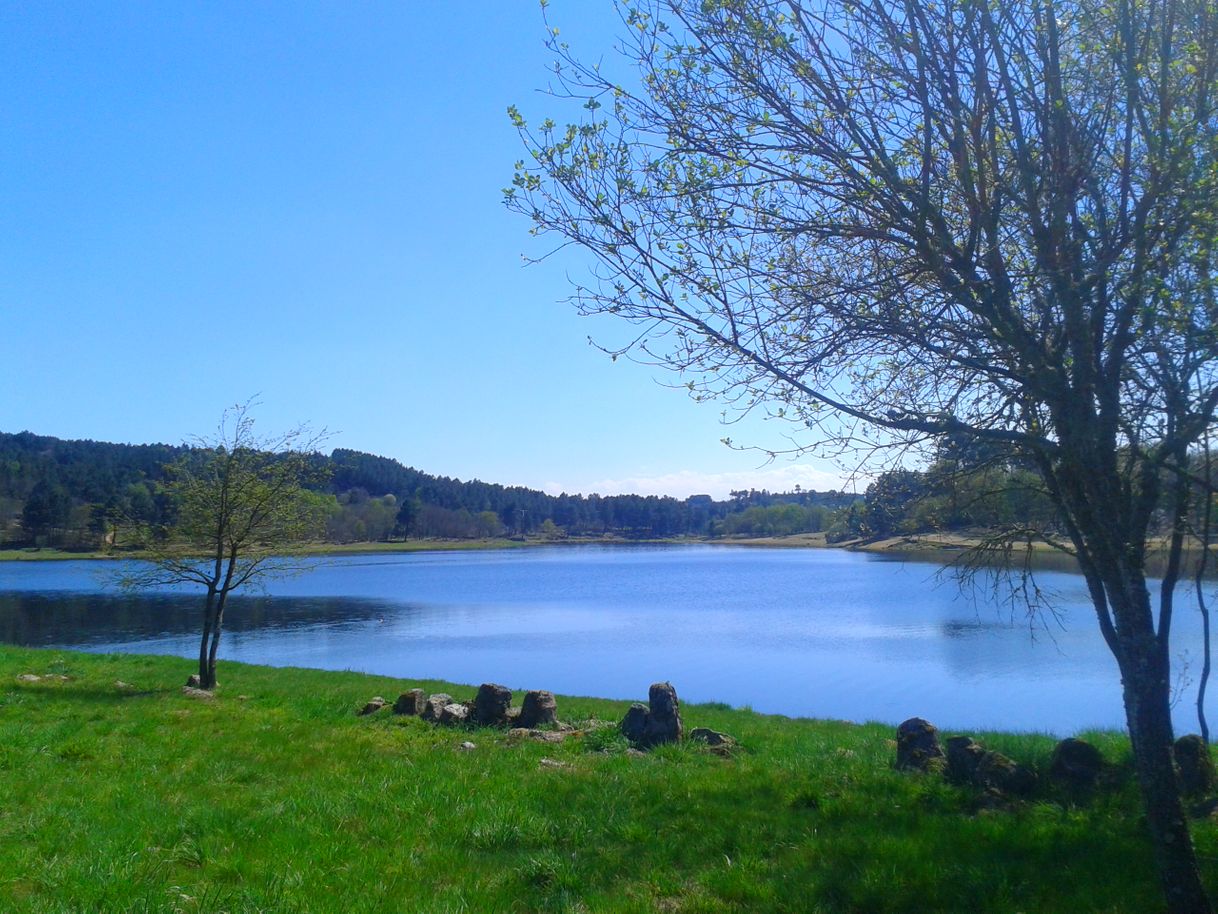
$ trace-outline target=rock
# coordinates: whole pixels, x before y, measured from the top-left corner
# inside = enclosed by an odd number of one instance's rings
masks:
[[[117,689],[124,691],[132,690],[135,687],[131,684],[121,680],[114,680],[113,686]]]
[[[948,779],[955,783],[977,787],[988,793],[995,792],[1001,795],[1027,796],[1035,789],[1037,778],[1032,770],[1022,766],[998,752],[986,749],[969,736],[955,736],[947,739],[946,772]]]
[[[186,686],[192,688],[201,688],[202,684],[202,680],[198,674],[191,674],[188,678]]]
[[[471,741],[465,741],[460,744],[458,748],[463,751],[472,751],[476,749],[476,744]]]
[[[900,724],[897,730],[896,765],[897,770],[940,771],[945,767],[945,759],[937,737],[937,729],[926,720],[919,718],[911,718]]]
[[[400,694],[393,706],[393,714],[416,716],[421,715],[425,708],[425,694],[423,689],[415,688]]]
[[[954,736],[946,740],[946,773],[949,780],[957,784],[973,784],[976,771],[985,753],[984,748],[969,736]]]
[[[644,730],[643,742],[647,748],[666,743],[679,741],[683,734],[682,723],[679,711],[679,703],[675,689],[668,683],[656,683],[651,686],[649,692],[649,709]]]
[[[508,711],[511,701],[511,690],[501,685],[490,683],[485,683],[480,686],[474,699],[470,720],[480,726],[506,726],[508,722]]]
[[[424,720],[434,723],[439,721],[441,715],[445,707],[453,703],[453,697],[445,693],[436,693],[428,698],[424,704],[424,708],[420,716]]]
[[[557,724],[556,701],[553,693],[543,690],[533,690],[526,692],[516,725],[522,727],[531,729],[536,727]]]
[[[207,690],[195,688],[188,685],[182,687],[182,693],[187,697],[202,700],[214,700],[216,696],[214,692]]]
[[[541,767],[556,769],[568,769],[572,767],[570,764],[562,761],[544,757],[538,762]]]
[[[449,703],[443,707],[437,719],[438,723],[445,726],[452,726],[465,723],[469,720],[470,710],[468,705],[461,703]]]
[[[689,735],[690,740],[705,743],[715,753],[721,755],[729,755],[737,745],[736,739],[728,735],[705,727],[693,729]]]
[[[1199,735],[1191,734],[1179,738],[1174,744],[1173,752],[1179,775],[1180,789],[1185,796],[1198,797],[1214,792],[1216,778],[1215,767],[1207,745]]]
[[[666,743],[680,741],[683,731],[679,710],[679,703],[675,689],[668,683],[655,683],[649,689],[649,707],[636,703],[629,708],[621,724],[621,732],[637,747],[646,749]]]
[[[640,743],[643,739],[648,713],[648,708],[640,703],[634,703],[628,710],[621,723],[620,728],[624,736],[632,743]]]
[[[378,696],[373,698],[368,702],[357,712],[357,716],[366,716],[378,712],[389,704],[383,697]]]
[[[1049,770],[1050,779],[1068,789],[1089,789],[1095,786],[1098,779],[1105,769],[1105,763],[1098,749],[1086,741],[1074,738],[1066,738],[1058,743],[1052,754]]]
[[[640,750],[633,748],[627,748],[625,755],[632,758],[646,758],[648,757],[646,753]]]
[[[41,681],[42,677],[38,675],[29,673],[25,673],[17,676],[17,681],[23,683],[36,683]]]
[[[994,790],[1004,795],[1021,796],[1028,796],[1035,790],[1037,779],[1034,772],[995,751],[985,751],[982,756],[973,775],[973,783],[987,791]]]

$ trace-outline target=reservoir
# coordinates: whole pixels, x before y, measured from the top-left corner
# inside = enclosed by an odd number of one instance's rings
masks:
[[[1071,735],[1091,727],[1124,728],[1119,675],[1101,637],[1080,575],[1057,571],[1039,572],[1035,582],[1052,607],[1031,616],[1009,584],[983,579],[966,588],[941,566],[836,550],[713,546],[568,546],[317,558],[299,575],[269,581],[265,591],[232,598],[220,650],[220,682],[225,661],[359,671],[412,679],[434,678],[475,685],[487,681],[570,694],[644,700],[650,682],[670,680],[684,702],[722,702],[767,713],[893,723],[917,715],[949,730],[1012,729]],[[203,597],[190,589],[126,594],[112,584],[119,561],[0,562],[0,642],[104,652],[153,653],[197,657]],[[1201,667],[1200,622],[1191,591],[1179,588],[1172,659],[1178,682],[1177,730],[1195,732],[1195,684]],[[194,669],[183,661],[183,680]]]

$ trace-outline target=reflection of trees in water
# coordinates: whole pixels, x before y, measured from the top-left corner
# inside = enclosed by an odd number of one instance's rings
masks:
[[[197,634],[202,603],[198,596],[178,594],[146,594],[138,596],[88,593],[11,592],[0,594],[0,642],[27,646],[64,645],[90,645]],[[386,604],[379,600],[344,598],[297,598],[245,597],[231,599],[226,629],[232,633],[281,628],[290,629],[339,623],[364,623],[376,620],[386,613]]]

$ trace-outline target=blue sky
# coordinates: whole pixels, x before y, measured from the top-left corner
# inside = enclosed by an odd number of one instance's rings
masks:
[[[384,454],[429,472],[562,491],[726,494],[730,488],[833,488],[843,476],[831,463],[765,461],[720,444],[723,437],[764,447],[782,446],[782,428],[751,419],[731,428],[721,425],[720,406],[694,403],[661,371],[604,356],[586,338],[612,339],[624,328],[580,317],[562,300],[586,262],[576,253],[526,268],[521,259],[547,250],[500,201],[522,147],[504,111],[512,103],[533,118],[575,116],[537,91],[547,80],[543,21],[533,0],[481,0],[461,4],[399,3],[256,3],[6,4],[0,16],[0,430],[115,441],[176,443],[212,429],[224,406],[259,395],[258,425],[269,433],[304,421],[335,432],[329,444]],[[552,0],[549,18],[584,56],[610,59],[617,19],[608,0]]]

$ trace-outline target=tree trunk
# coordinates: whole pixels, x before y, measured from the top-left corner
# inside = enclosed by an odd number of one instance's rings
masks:
[[[206,662],[206,676],[202,678],[205,683],[204,688],[214,689],[216,684],[216,667],[218,647],[222,631],[222,626],[225,604],[225,595],[222,595],[217,605],[210,633],[210,643],[208,647]]]
[[[1152,636],[1136,647],[1124,640],[1121,661],[1124,698],[1136,772],[1143,797],[1155,860],[1170,912],[1174,914],[1209,914],[1212,909],[1200,877],[1186,813],[1181,798],[1172,754],[1173,735],[1170,711],[1169,679],[1165,656]]]
[[[199,654],[198,676],[201,688],[208,688],[208,648],[213,625],[213,610],[215,603],[215,595],[214,591],[209,590],[205,606],[203,629],[200,645]]]

